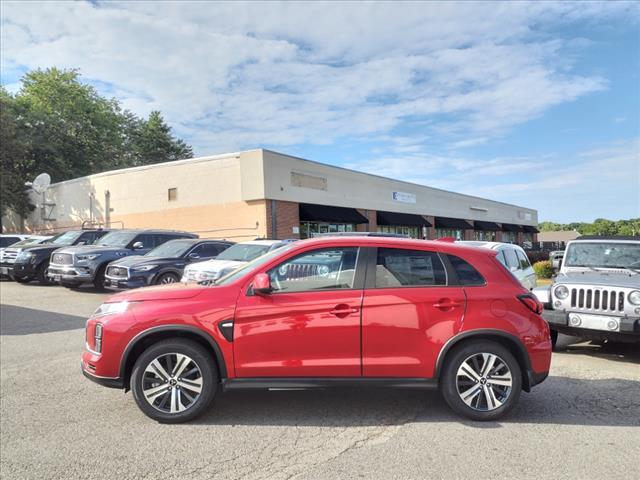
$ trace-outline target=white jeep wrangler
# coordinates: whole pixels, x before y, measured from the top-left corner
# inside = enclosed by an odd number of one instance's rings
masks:
[[[606,340],[640,342],[640,237],[620,237],[584,236],[568,243],[559,273],[551,286],[537,288],[532,291],[545,306],[543,316],[548,322],[551,328],[554,345],[557,339],[558,332],[593,340]]]

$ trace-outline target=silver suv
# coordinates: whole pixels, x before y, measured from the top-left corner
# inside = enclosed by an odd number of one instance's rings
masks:
[[[544,318],[550,323],[554,344],[558,332],[590,339],[640,342],[640,237],[583,237],[568,243],[559,273],[552,285],[534,289],[534,293],[545,306]]]

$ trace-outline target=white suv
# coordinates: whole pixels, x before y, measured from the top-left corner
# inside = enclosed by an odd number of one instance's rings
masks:
[[[497,258],[520,282],[526,288],[531,290],[537,286],[537,278],[535,272],[532,267],[524,250],[520,246],[508,243],[473,241],[459,241],[458,243],[496,250],[498,253]]]
[[[187,282],[214,281],[241,266],[271,251],[281,247],[291,242],[291,240],[255,240],[235,244],[218,255],[215,259],[191,264],[185,268],[181,282]]]

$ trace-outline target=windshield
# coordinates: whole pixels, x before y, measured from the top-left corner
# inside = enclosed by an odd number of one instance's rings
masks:
[[[12,248],[17,247],[21,247],[31,245],[33,245],[44,242],[47,238],[29,238],[18,242],[11,245]]]
[[[135,238],[137,232],[115,231],[107,234],[100,238],[95,244],[100,246],[121,247],[125,247],[128,243]]]
[[[248,263],[232,271],[215,282],[215,285],[224,285],[229,284],[241,277],[259,268],[270,261],[275,257],[286,252],[292,248],[294,244],[288,244],[288,245],[278,248],[264,255],[259,257]],[[241,246],[238,244],[228,249],[227,252],[236,246]],[[218,259],[223,255],[221,254]]]
[[[637,267],[640,266],[640,244],[626,243],[584,242],[570,244],[565,255],[564,264],[565,267],[617,268]]]
[[[217,260],[237,261],[246,262],[253,260],[267,252],[271,247],[271,245],[247,244],[235,244],[217,256]]]
[[[61,234],[51,239],[47,242],[57,245],[70,245],[74,243],[83,232],[81,231],[69,231]]]
[[[176,258],[182,256],[186,251],[192,247],[194,243],[189,240],[173,240],[165,243],[155,248],[146,254],[145,256],[150,257],[155,257]]]

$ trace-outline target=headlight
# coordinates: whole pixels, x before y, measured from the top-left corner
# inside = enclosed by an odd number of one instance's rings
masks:
[[[133,268],[132,267],[132,271],[141,272],[145,272],[153,269],[157,267],[157,265],[145,265]]]
[[[125,301],[120,302],[110,303],[104,303],[100,305],[93,315],[94,317],[99,316],[103,316],[115,314],[123,313],[129,309],[132,303]]]
[[[558,285],[554,290],[554,294],[557,298],[562,299],[566,299],[569,295],[569,290],[566,286],[562,285]]]
[[[86,254],[82,255],[76,255],[76,259],[79,261],[82,261],[93,260],[99,257],[102,254]]]
[[[630,292],[628,296],[628,298],[629,302],[633,305],[640,305],[640,292],[639,290],[635,290],[631,292]]]
[[[34,253],[29,252],[25,252],[23,251],[17,255],[16,260],[28,260],[33,257],[35,256]]]

